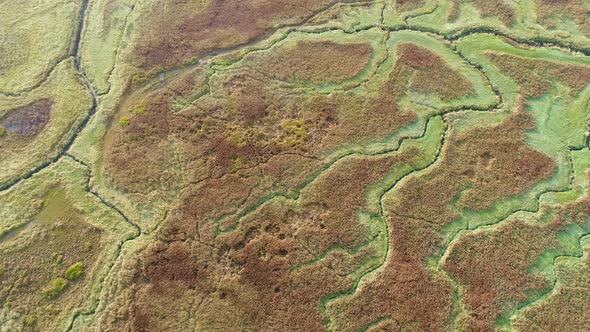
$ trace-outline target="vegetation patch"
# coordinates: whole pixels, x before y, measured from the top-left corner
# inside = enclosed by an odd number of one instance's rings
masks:
[[[245,3],[238,0],[227,1],[211,0],[188,3],[181,1],[175,1],[163,6],[154,3],[145,13],[146,18],[141,27],[143,37],[137,39],[137,47],[138,57],[145,68],[167,67],[180,64],[195,56],[202,57],[215,50],[221,50],[231,48],[267,36],[279,26],[300,23],[335,2],[320,0],[304,0],[296,5],[285,2],[277,2],[265,0],[261,0]]]
[[[56,297],[64,290],[67,285],[67,280],[63,278],[59,277],[54,279],[50,281],[50,283],[43,291],[43,293],[46,297],[51,299]]]
[[[428,160],[435,151],[442,127],[438,121],[430,127],[428,151],[418,149],[418,142],[406,145],[399,152],[381,156],[356,156],[339,161],[326,173],[318,177],[302,190],[299,198],[292,200],[270,199],[238,220],[233,220],[235,226],[216,232],[215,224],[203,216],[213,213],[220,208],[219,204],[209,205],[199,199],[202,193],[196,192],[186,196],[186,202],[175,218],[162,229],[160,241],[145,253],[145,268],[138,280],[146,276],[155,287],[143,288],[136,301],[138,315],[133,317],[134,327],[151,328],[160,327],[162,323],[148,318],[155,311],[179,302],[166,294],[171,291],[182,293],[191,288],[200,296],[207,296],[218,313],[244,320],[245,325],[258,329],[271,329],[276,326],[273,321],[290,322],[311,329],[322,329],[324,316],[317,306],[309,306],[305,303],[316,302],[328,295],[351,287],[355,279],[382,258],[383,242],[385,235],[378,217],[365,218],[358,210],[378,210],[379,202],[366,199],[369,191],[388,174],[384,187],[401,176],[424,158]],[[230,268],[233,281],[229,281],[212,291],[216,276],[225,268]],[[208,238],[214,250],[211,255],[201,255],[211,248],[182,240],[194,237],[197,231],[203,239]],[[219,323],[214,316],[202,321],[203,326],[214,326]],[[198,228],[192,227],[188,220],[198,219]],[[255,294],[256,302],[249,301],[245,294]],[[227,259],[226,263],[216,263],[217,259]],[[150,298],[161,299],[156,305]],[[188,251],[189,246],[200,252]]]
[[[473,88],[468,80],[461,74],[449,67],[442,58],[426,48],[410,43],[404,43],[399,46],[399,55],[398,60],[401,64],[409,67],[415,71],[414,75],[408,88],[421,93],[433,93],[438,95],[444,99],[450,99],[462,97],[474,93]]]
[[[84,214],[73,205],[68,192],[62,187],[50,187],[46,193],[32,191],[31,208],[33,213],[25,227],[21,227],[3,236],[0,245],[0,265],[4,270],[0,279],[0,302],[4,306],[9,305],[16,318],[22,315],[26,326],[31,317],[36,317],[35,324],[39,329],[47,329],[54,325],[57,318],[67,314],[67,309],[73,303],[82,303],[88,282],[80,279],[85,266],[95,266],[100,260],[99,256],[106,246],[105,239],[108,239],[104,231],[88,223]],[[23,216],[26,210],[16,214]],[[49,310],[50,304],[56,308]]]
[[[496,17],[507,27],[509,27],[515,23],[516,15],[514,8],[504,0],[471,0],[467,1],[463,0],[452,0],[451,4],[451,8],[448,15],[448,19],[451,21],[456,21],[460,14],[462,4],[471,3],[479,10],[480,14],[483,18],[492,17]]]
[[[482,16],[485,17],[493,16],[498,17],[503,24],[508,27],[512,25],[516,19],[514,9],[506,1],[502,0],[475,0],[474,3],[479,10]]]
[[[534,59],[526,58],[508,54],[502,54],[489,52],[487,56],[490,60],[504,72],[515,80],[521,87],[521,94],[526,97],[538,97],[546,93],[552,88],[553,84],[551,80],[557,80],[565,84],[570,88],[573,95],[577,94],[581,89],[585,87],[590,79],[590,66],[574,64],[566,64],[545,60]]]
[[[580,31],[587,35],[590,31],[590,25],[587,18],[590,11],[587,4],[579,0],[567,0],[563,1],[549,0],[537,0],[535,1],[537,8],[537,19],[539,23],[545,25],[551,29],[555,29],[560,27],[564,21],[573,20]]]
[[[590,325],[588,283],[590,215],[588,192],[590,100],[588,4],[582,0],[389,0],[385,1],[329,0],[276,1],[272,0],[76,0],[72,2],[4,1],[0,6],[0,246],[0,329],[10,331],[429,331],[587,330]]]
[[[42,99],[25,106],[10,110],[6,114],[1,120],[2,126],[6,132],[15,134],[21,136],[33,136],[37,134],[46,126],[49,121],[53,102],[48,99]]]
[[[420,8],[420,7],[424,6],[425,2],[424,0],[396,0],[395,2],[395,6],[396,10],[401,11],[408,11]]]
[[[80,262],[78,262],[74,264],[67,268],[65,275],[66,279],[72,281],[78,279],[82,274],[84,270],[84,265]]]
[[[372,54],[371,44],[358,42],[342,43],[331,41],[297,41],[294,46],[289,46],[260,59],[262,70],[269,75],[285,81],[307,81],[315,83],[322,82],[338,82],[355,76],[369,64],[369,60]]]

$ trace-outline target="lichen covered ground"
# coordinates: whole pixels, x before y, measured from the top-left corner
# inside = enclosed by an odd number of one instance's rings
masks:
[[[0,209],[0,331],[590,331],[590,155],[590,2],[583,0],[359,0],[168,0],[120,0],[0,1]]]

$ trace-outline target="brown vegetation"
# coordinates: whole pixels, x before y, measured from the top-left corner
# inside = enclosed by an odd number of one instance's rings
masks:
[[[173,176],[173,170],[167,167],[169,160],[174,152],[170,150],[168,139],[189,129],[191,125],[185,117],[173,114],[169,109],[169,100],[173,94],[169,91],[148,98],[145,104],[146,110],[132,118],[124,128],[124,135],[117,135],[114,142],[109,148],[109,167],[113,167],[113,180],[118,187],[134,192],[147,192],[167,184],[172,185],[174,181]],[[198,151],[185,151],[184,158],[193,158]],[[144,165],[144,167],[130,167],[130,165]]]
[[[222,101],[205,98],[193,104],[181,113],[175,113],[171,105],[178,95],[170,91],[156,91],[144,100],[145,110],[131,117],[127,126],[115,129],[107,166],[112,169],[116,185],[133,191],[142,192],[175,182],[178,178],[178,170],[188,181],[220,176],[264,163],[273,157],[285,153],[307,154],[307,150],[314,146],[325,128],[335,121],[333,110],[322,99],[299,96],[279,99],[281,91],[272,91],[257,78],[249,75],[237,75],[229,78],[224,84],[226,96]],[[168,167],[170,162],[186,164],[186,172]],[[128,168],[130,164],[150,165],[149,169],[137,174],[139,168]],[[174,155],[177,148],[178,160]]]
[[[447,17],[450,22],[454,22],[455,21],[459,18],[461,6],[461,2],[458,0],[454,0],[451,2],[451,6],[448,15],[447,13]]]
[[[471,85],[463,76],[446,65],[443,60],[426,49],[410,44],[400,46],[399,58],[387,79],[376,94],[368,97],[345,92],[313,96],[289,93],[266,82],[263,75],[246,69],[226,77],[221,86],[224,99],[203,98],[193,103],[181,113],[177,113],[171,105],[176,100],[185,103],[194,92],[189,86],[202,78],[198,70],[169,84],[170,89],[155,91],[140,102],[142,112],[136,112],[123,128],[115,129],[107,164],[112,169],[115,185],[130,191],[145,193],[153,189],[178,185],[177,176],[182,173],[189,181],[210,177],[219,177],[226,173],[267,163],[274,157],[286,154],[314,156],[344,144],[385,138],[400,128],[416,120],[413,110],[401,109],[397,103],[405,94],[409,83],[411,89],[422,92],[432,91],[446,99],[459,97],[473,92]],[[168,166],[176,151],[187,171],[175,169]],[[141,171],[127,165],[147,165],[151,167]],[[332,45],[318,42],[317,47]],[[364,45],[362,53],[369,50]]]
[[[335,330],[342,331],[355,331],[381,317],[390,315],[399,322],[403,329],[422,331],[447,331],[451,329],[450,320],[453,310],[453,288],[443,277],[438,276],[425,266],[425,257],[432,255],[432,248],[441,240],[439,235],[432,229],[430,225],[420,220],[391,214],[387,221],[389,225],[389,255],[385,263],[378,273],[370,278],[350,296],[342,298],[332,303],[329,309],[336,323]]]
[[[396,10],[401,11],[408,11],[420,8],[420,7],[424,6],[425,2],[424,0],[395,0],[395,6]]]
[[[557,255],[564,247],[559,241],[561,232],[566,232],[573,225],[585,225],[590,214],[590,199],[585,196],[576,201],[556,207],[545,207],[538,221],[528,222],[515,218],[504,221],[496,227],[471,232],[459,238],[454,246],[449,249],[449,254],[443,264],[443,268],[451,274],[465,289],[462,299],[467,306],[468,312],[462,323],[465,330],[474,331],[487,331],[492,329],[499,316],[517,308],[517,304],[529,302],[533,296],[549,290],[553,282],[544,274],[535,272],[530,268],[538,262],[541,255],[553,251]],[[589,304],[580,298],[581,293],[570,291],[570,287],[575,289],[582,280],[580,271],[565,273],[558,270],[558,277],[563,289],[551,296],[549,301],[540,307],[532,307],[525,320],[520,319],[516,320],[516,326],[528,331],[530,320],[535,320],[538,326],[549,326],[558,330],[574,331],[576,328],[569,329],[562,326],[564,314],[560,310],[576,310],[578,314],[571,313],[572,317],[581,315],[580,307]],[[577,326],[583,321],[588,322],[588,318],[567,320],[572,327]],[[541,223],[540,219],[548,219],[547,223]],[[578,266],[583,271],[587,268]]]
[[[38,134],[45,126],[49,122],[51,109],[53,102],[49,99],[40,99],[30,104],[10,110],[1,118],[1,123],[7,133],[12,133],[19,136],[33,136]]]
[[[534,128],[533,121],[525,111],[520,110],[503,123],[488,127],[475,128],[462,134],[449,136],[449,143],[437,171],[416,179],[399,189],[403,194],[396,203],[397,209],[406,215],[431,221],[437,224],[446,224],[457,216],[450,203],[458,197],[458,206],[462,208],[479,209],[489,208],[499,199],[521,193],[537,182],[552,175],[556,165],[549,157],[528,147],[525,141],[524,131]]]
[[[466,79],[428,50],[411,44],[401,44],[398,58],[387,79],[375,94],[367,97],[345,92],[310,97],[267,84],[261,76],[248,70],[232,73],[221,81],[217,99],[204,97],[177,114],[171,111],[170,104],[179,94],[157,91],[145,100],[145,111],[133,116],[125,128],[116,128],[107,166],[118,186],[148,191],[150,182],[163,186],[169,163],[177,162],[185,166],[183,175],[198,183],[185,192],[181,206],[162,225],[158,242],[147,250],[135,277],[136,301],[121,323],[132,321],[135,330],[183,329],[181,312],[192,312],[204,330],[226,328],[228,320],[242,328],[257,330],[325,330],[326,314],[340,327],[360,328],[390,314],[404,326],[437,331],[448,330],[453,306],[453,288],[444,278],[434,275],[424,263],[442,239],[435,230],[456,217],[449,203],[465,189],[461,204],[474,208],[487,207],[506,195],[520,193],[553,171],[552,161],[526,146],[523,133],[532,123],[526,114],[517,114],[502,124],[451,137],[450,144],[430,182],[421,176],[405,182],[395,200],[387,205],[390,244],[388,260],[374,280],[353,294],[328,303],[328,313],[322,313],[320,302],[327,296],[350,290],[354,285],[353,273],[369,261],[380,259],[371,242],[376,236],[358,217],[358,212],[378,213],[377,207],[366,203],[366,191],[390,170],[418,155],[416,151],[390,156],[349,158],[335,164],[302,191],[297,201],[271,197],[274,192],[292,192],[323,164],[313,158],[328,149],[388,136],[416,119],[415,112],[399,108],[398,102],[406,93],[407,87],[421,91],[432,90],[443,98],[457,98],[473,92]],[[183,158],[180,162],[163,153],[172,139]],[[151,169],[135,175],[143,167],[127,168],[131,165],[150,165]],[[156,319],[155,312],[167,314],[168,319]],[[489,167],[498,159],[505,166]],[[241,218],[240,206],[250,207]],[[432,75],[441,78],[443,83],[427,78]]]
[[[515,13],[513,8],[503,0],[469,0],[471,3],[472,1],[479,11],[482,17],[498,17],[505,26],[510,27],[516,20]],[[452,0],[451,7],[448,16],[449,21],[455,21],[459,17],[462,0]]]
[[[416,72],[410,83],[409,89],[422,93],[433,93],[439,96],[443,99],[450,99],[462,97],[475,93],[468,79],[455,70],[449,67],[445,60],[428,49],[409,43],[404,43],[399,46],[399,60],[401,64],[407,66]]]
[[[163,4],[157,3],[145,13],[144,25],[140,28],[141,39],[137,39],[137,52],[145,69],[164,68],[180,64],[194,57],[201,57],[216,50],[230,48],[259,39],[269,34],[281,26],[299,24],[335,2],[331,0],[304,0],[294,3],[287,1],[281,2],[266,0],[258,0],[245,2],[240,0],[232,0],[228,1],[214,0],[191,2],[176,0]]]
[[[503,0],[474,0],[475,5],[479,10],[482,16],[483,17],[487,17],[494,16],[499,18],[505,26],[510,27],[514,23],[515,19],[515,13],[513,8]]]
[[[65,281],[67,268],[75,263],[82,262],[85,267],[94,267],[98,255],[103,247],[101,240],[103,232],[87,223],[82,215],[71,204],[60,189],[53,189],[44,198],[39,214],[27,225],[3,236],[0,248],[0,305],[20,313],[24,319],[31,320],[33,330],[54,330],[55,318],[64,310],[70,310],[69,306],[77,304],[83,299],[80,290],[85,282],[85,276],[81,275],[78,281]],[[33,200],[33,205],[38,204],[38,200]]]
[[[203,302],[203,307],[194,308],[204,329],[226,326],[228,317],[240,326],[258,330],[320,331],[325,329],[324,320],[319,304],[321,297],[351,287],[352,279],[348,275],[374,253],[367,248],[349,254],[334,252],[336,260],[329,256],[314,263],[314,258],[336,244],[350,250],[366,244],[368,232],[357,220],[356,212],[368,208],[365,193],[371,183],[375,183],[395,164],[412,157],[414,152],[392,156],[350,158],[336,164],[303,192],[297,204],[282,200],[271,200],[238,222],[236,230],[215,235],[213,221],[205,216],[215,214],[223,204],[203,204],[203,192],[187,194],[182,210],[163,227],[159,242],[146,253],[144,269],[136,279],[149,281],[149,285],[142,287],[132,319],[136,330],[150,330],[162,328],[168,320],[152,319],[154,312],[176,310],[175,303],[187,293]],[[224,322],[220,318],[208,315],[222,315]]]
[[[342,298],[330,309],[342,330],[355,330],[383,316],[392,315],[402,326],[419,330],[446,331],[451,329],[451,317],[454,310],[452,300],[453,289],[448,281],[428,268],[425,260],[437,253],[443,240],[439,232],[446,225],[458,217],[452,202],[459,197],[459,206],[478,209],[490,207],[499,199],[524,191],[534,183],[550,175],[554,167],[552,160],[540,153],[529,148],[524,141],[524,131],[533,127],[532,119],[521,109],[504,122],[495,126],[476,128],[461,134],[451,134],[440,163],[430,171],[417,177],[409,178],[398,187],[393,195],[384,201],[389,229],[390,255],[378,274],[351,296]]]
[[[462,324],[462,328],[467,331],[493,331],[494,325],[500,314],[510,308],[514,309],[518,303],[526,301],[531,292],[544,290],[551,286],[551,281],[543,275],[536,274],[530,271],[530,267],[536,263],[542,253],[558,246],[556,235],[541,225],[530,224],[518,219],[512,219],[491,230],[483,230],[470,233],[460,238],[450,252],[442,267],[451,274],[465,289],[462,298],[464,303],[467,307],[468,313]]]
[[[314,83],[327,82],[337,82],[357,76],[368,64],[372,53],[371,45],[366,42],[339,43],[331,41],[299,41],[294,45],[280,48],[266,56],[260,56],[254,60],[258,69],[268,75],[284,81],[309,81]]]
[[[452,161],[449,168],[453,170],[451,176],[459,178],[459,185],[463,187],[463,192],[458,203],[460,207],[479,209],[491,207],[494,202],[501,198],[518,194],[529,188],[535,183],[552,175],[555,169],[555,164],[551,158],[539,152],[532,149],[526,144],[524,131],[534,129],[534,121],[526,111],[520,110],[503,123],[492,127],[474,129],[464,134],[453,138],[454,143],[449,146],[446,157],[448,161]]]
[[[113,170],[113,178],[116,186],[135,192],[145,192],[175,183],[173,169],[168,166],[174,150],[169,145],[174,143],[189,173],[177,170],[188,178],[219,177],[226,173],[267,163],[274,157],[284,154],[294,154],[313,156],[347,143],[380,139],[388,136],[416,119],[414,112],[399,108],[397,102],[405,93],[405,87],[413,70],[399,61],[377,95],[368,98],[347,92],[328,95],[308,96],[304,94],[287,94],[287,90],[269,85],[259,73],[246,70],[227,76],[222,85],[224,99],[203,98],[194,103],[181,113],[173,112],[172,103],[179,98],[184,101],[182,91],[191,91],[182,83],[173,84],[175,90],[160,90],[154,92],[141,101],[142,111],[132,116],[125,127],[113,129],[113,139],[108,153],[107,167]],[[149,169],[139,171],[137,167],[131,168],[127,165],[150,165]],[[429,72],[435,71],[429,67]]]
[[[542,326],[549,330],[575,331],[584,329],[590,321],[589,311],[590,305],[589,300],[590,276],[590,253],[588,247],[582,247],[580,254],[585,254],[579,259],[574,258],[561,260],[560,262],[554,261],[557,281],[556,286],[548,297],[537,305],[528,307],[523,316],[518,318],[513,325],[517,329],[526,330],[534,326]],[[587,227],[587,220],[590,213],[590,198],[588,194],[574,202],[566,204],[557,208],[546,228],[554,233],[565,230],[574,224]],[[538,237],[532,241],[539,241]],[[588,175],[585,181],[589,181]]]
[[[590,79],[590,66],[574,64],[564,64],[547,60],[540,60],[532,59],[506,54],[488,52],[487,56],[497,67],[515,80],[520,85],[521,93],[524,97],[538,97],[548,92],[554,86],[550,79],[555,79],[564,83],[572,89],[571,93],[574,95],[584,88]]]
[[[587,4],[580,0],[536,0],[537,10],[537,20],[540,24],[545,25],[550,28],[556,28],[563,19],[572,19],[577,24],[580,31],[586,35],[590,34],[590,23],[588,20],[588,15],[590,14],[590,10]]]

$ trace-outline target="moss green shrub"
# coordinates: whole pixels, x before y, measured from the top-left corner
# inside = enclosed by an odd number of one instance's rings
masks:
[[[128,126],[129,122],[129,118],[124,116],[122,117],[118,120],[118,122],[121,127],[125,127]]]
[[[43,294],[48,298],[54,298],[58,296],[64,289],[67,285],[67,280],[63,278],[59,277],[58,277],[54,279],[53,279],[47,287],[43,290]]]
[[[24,325],[27,326],[31,327],[36,325],[37,321],[37,318],[33,315],[29,314],[24,317],[23,322]]]
[[[138,105],[133,109],[133,112],[136,114],[142,114],[146,111],[147,107],[148,106],[144,103],[142,103]]]
[[[84,268],[83,264],[81,262],[77,262],[69,267],[68,268],[65,273],[66,279],[70,280],[71,281],[75,280],[79,278],[83,272]]]

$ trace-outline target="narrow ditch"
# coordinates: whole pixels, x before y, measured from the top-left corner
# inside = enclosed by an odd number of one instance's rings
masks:
[[[326,311],[328,304],[340,298],[353,295],[357,290],[364,278],[380,269],[388,260],[391,245],[390,238],[390,226],[387,221],[383,200],[385,196],[396,188],[398,184],[402,182],[407,178],[418,172],[423,171],[428,169],[438,161],[444,148],[446,138],[448,131],[448,126],[445,121],[445,127],[440,140],[438,148],[431,162],[423,167],[411,170],[402,176],[382,192],[378,200],[379,208],[379,215],[384,221],[386,236],[386,249],[383,261],[379,264],[369,269],[355,280],[352,287],[342,291],[326,295],[320,301],[322,311],[326,317],[326,326],[330,332],[332,329],[330,325],[332,321]],[[399,321],[395,320],[400,327],[401,325]],[[426,125],[425,127],[424,135],[426,132]]]
[[[100,288],[99,297],[104,285],[104,283],[111,273],[121,255],[123,248],[127,242],[134,240],[141,236],[143,232],[140,226],[136,223],[132,221],[115,205],[111,203],[95,190],[91,187],[92,169],[90,165],[70,154],[66,153],[65,156],[80,164],[86,171],[86,176],[84,184],[85,190],[94,196],[104,205],[113,210],[123,218],[126,223],[130,225],[134,229],[134,233],[130,236],[120,241],[116,250],[115,257],[111,260],[111,264],[107,270],[108,271],[105,275],[104,278],[100,284]],[[67,331],[72,331],[75,325],[75,322],[82,316],[94,315],[99,305],[100,299],[90,311],[79,311],[75,313],[68,327]]]
[[[488,229],[497,227],[517,213],[523,212],[536,213],[540,211],[541,204],[540,201],[542,196],[549,193],[560,193],[567,192],[573,189],[573,184],[575,179],[575,175],[571,153],[574,151],[579,151],[588,148],[586,141],[583,146],[575,147],[568,147],[569,155],[569,161],[568,166],[571,171],[571,175],[567,186],[560,189],[549,189],[539,192],[535,197],[535,207],[531,209],[523,208],[517,209],[510,212],[504,217],[492,223],[480,225],[470,228],[468,225],[454,233],[446,245],[442,248],[442,252],[438,258],[437,262],[438,271],[446,276],[456,287],[460,284],[446,272],[442,267],[442,263],[448,255],[450,249],[456,241],[458,241],[461,236],[483,228]],[[554,274],[553,286],[546,294],[526,305],[529,306],[530,304],[538,302],[547,295],[551,293],[557,282],[557,278]],[[578,256],[572,255],[559,255],[553,258],[553,269],[555,269],[555,260],[560,257],[566,257],[579,258]],[[578,239],[578,245],[580,245],[581,239],[590,234],[584,233]],[[520,307],[517,311],[521,310],[525,307]],[[462,303],[459,304],[463,307]]]
[[[86,74],[81,68],[79,59],[80,53],[81,35],[85,25],[85,17],[87,10],[89,0],[82,0],[78,22],[75,27],[73,33],[73,38],[70,44],[69,54],[62,59],[59,63],[71,57],[74,57],[74,64],[77,72],[83,79],[92,97],[90,108],[86,115],[84,115],[67,135],[67,138],[60,143],[60,146],[54,155],[20,176],[0,184],[0,193],[10,189],[21,182],[31,177],[60,160],[69,150],[82,130],[85,128],[92,116],[96,113],[97,103],[97,94]],[[55,68],[54,66],[51,70]]]
[[[92,176],[92,169],[90,165],[70,154],[66,152],[65,156],[71,159],[76,162],[82,166],[86,169],[86,176],[84,186],[85,190],[94,196],[99,199],[102,204],[117,212],[125,221],[135,229],[136,237],[143,233],[141,227],[136,223],[132,221],[115,205],[111,203],[106,199],[102,195],[92,188],[91,184],[90,184]]]
[[[142,233],[140,226],[132,221],[115,205],[109,202],[91,187],[91,166],[71,155],[68,152],[78,136],[96,112],[98,99],[98,94],[80,64],[80,54],[81,38],[85,25],[89,0],[83,0],[80,11],[80,15],[72,40],[70,53],[51,68],[50,72],[61,62],[73,55],[77,72],[84,80],[92,96],[92,104],[90,110],[74,128],[65,142],[55,155],[22,175],[1,185],[0,192],[8,190],[55,163],[65,156],[69,157],[87,169],[87,177],[85,181],[85,190],[95,196],[101,203],[117,212],[135,231],[133,236],[124,240],[119,244],[116,256],[109,271],[113,268],[126,242],[138,238]],[[465,37],[476,34],[490,34],[507,39],[515,43],[535,47],[556,47],[571,53],[577,52],[586,55],[590,55],[590,48],[581,47],[555,39],[541,37],[529,38],[517,37],[490,27],[473,27],[446,33],[442,33],[433,29],[406,25],[390,27],[376,25],[356,30],[352,33],[358,32],[372,28],[382,28],[391,32],[400,31],[412,31],[434,35],[449,42],[449,47],[466,63],[477,70],[485,79],[498,99],[498,104],[485,108],[479,108],[471,106],[461,106],[441,112],[448,113],[463,111],[490,111],[503,107],[503,98],[497,87],[495,87],[481,66],[472,62],[457,50],[453,42]],[[352,155],[371,155],[356,152],[344,155],[330,162],[318,172],[314,178],[326,171],[336,162]],[[254,42],[241,45],[234,48],[211,53],[206,59],[219,54],[228,53],[255,44]],[[73,328],[77,319],[81,316],[94,314],[98,304],[91,312],[79,312],[75,314],[67,331]],[[310,180],[303,184],[294,196],[276,194],[268,198],[281,197],[297,199],[302,188],[314,180]],[[446,131],[445,129],[437,155],[427,168],[436,162],[439,158],[444,145]],[[406,139],[416,139],[422,137],[425,133],[426,127],[420,136],[400,138],[398,146]],[[374,271],[383,265],[383,263],[360,277],[359,282],[369,273]],[[248,209],[249,213],[255,211],[262,203]],[[401,180],[419,170],[415,170],[399,179]],[[386,257],[389,253],[389,237],[388,235]],[[383,216],[382,196],[380,200],[381,215]],[[285,39],[292,31],[299,31],[295,28],[286,33]],[[555,256],[554,261],[560,257],[575,257],[577,256]],[[243,214],[239,216],[240,220],[248,214]],[[397,150],[393,149],[382,153],[388,153]],[[389,227],[386,221],[386,228],[389,233]],[[543,193],[540,193],[537,198],[537,201]],[[394,189],[395,185],[385,193]],[[178,67],[169,71],[179,70]],[[318,33],[328,31],[324,29]],[[447,246],[442,256],[446,253]],[[426,125],[430,118],[425,121]],[[590,143],[586,141],[586,146]],[[449,243],[453,241],[455,236]]]
[[[38,88],[45,83],[59,64],[73,56],[79,61],[79,52],[81,35],[84,24],[84,18],[86,13],[89,0],[83,0],[80,9],[77,19],[72,30],[72,38],[67,49],[66,53],[56,59],[42,75],[41,79],[31,86],[16,92],[10,92],[0,91],[0,94],[11,97],[18,97],[30,92]]]
[[[462,54],[451,41],[447,44],[451,50],[456,54],[468,65],[480,74],[490,89],[495,95],[497,99],[495,104],[489,106],[471,105],[461,105],[442,109],[426,118],[424,121],[425,125],[421,134],[414,136],[408,136],[400,138],[396,148],[390,149],[385,149],[377,153],[371,154],[355,151],[345,154],[331,161],[327,161],[323,167],[314,175],[309,179],[295,187],[296,193],[292,195],[285,193],[275,193],[261,199],[259,203],[247,209],[247,213],[240,214],[237,218],[240,220],[256,210],[270,199],[277,198],[283,198],[297,200],[301,191],[310,183],[312,182],[324,172],[337,162],[345,158],[358,155],[363,156],[374,156],[389,153],[396,151],[405,140],[417,139],[423,137],[426,131],[426,124],[433,118],[438,115],[464,111],[489,111],[503,108],[504,99],[498,88],[492,84],[491,80],[480,65],[471,61]],[[415,31],[408,27],[392,30],[393,31]],[[278,41],[284,40],[291,33],[296,30],[287,31],[286,36]],[[373,27],[365,27],[357,32],[375,28]],[[237,208],[237,212],[245,207],[241,206]],[[320,33],[326,31],[322,30],[321,32],[309,32],[312,33]],[[228,217],[231,215],[223,216],[223,218]],[[438,33],[437,36],[444,37]],[[340,30],[339,28],[334,30]]]
[[[104,278],[108,278],[112,269],[118,260],[122,251],[123,247],[127,242],[138,238],[142,233],[141,227],[136,223],[132,221],[115,205],[111,203],[91,187],[91,183],[92,169],[89,165],[68,153],[74,142],[81,132],[87,125],[97,109],[98,96],[90,80],[81,66],[80,61],[80,54],[81,38],[86,23],[89,0],[83,0],[81,6],[77,25],[74,29],[73,38],[70,45],[69,55],[57,63],[70,57],[74,57],[74,64],[77,72],[83,79],[92,97],[92,103],[89,111],[70,132],[69,136],[55,155],[27,172],[21,176],[0,186],[0,193],[8,190],[52,165],[60,160],[65,156],[70,158],[85,168],[87,173],[84,185],[84,189],[95,197],[103,204],[114,211],[122,217],[124,221],[134,229],[133,235],[121,241],[117,247],[115,258],[112,261],[109,271]],[[71,331],[74,326],[77,319],[82,315],[88,315],[93,314],[98,307],[100,300],[90,312],[79,312],[75,313],[67,330]],[[100,286],[102,290],[103,283]],[[50,71],[56,67],[54,66]]]
[[[124,29],[123,30],[113,56],[113,65],[109,70],[106,77],[105,82],[107,83],[107,87],[106,91],[98,93],[99,96],[106,95],[110,92],[112,85],[111,81],[111,77],[116,67],[119,55],[120,50],[128,30],[128,18],[132,15],[139,0],[136,0],[131,6],[128,13],[125,17],[123,24]]]

